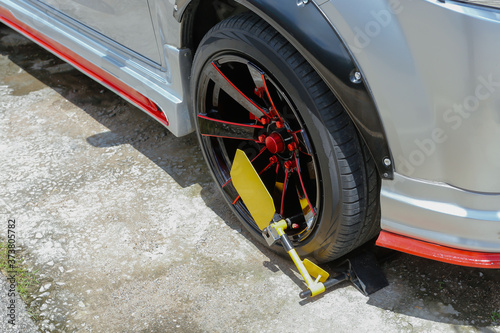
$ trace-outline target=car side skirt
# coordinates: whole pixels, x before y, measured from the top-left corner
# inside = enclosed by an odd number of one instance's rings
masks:
[[[500,269],[500,253],[494,253],[470,251],[462,250],[426,242],[386,231],[382,231],[376,241],[376,245],[392,249],[414,255],[430,259],[452,264],[470,267]]]

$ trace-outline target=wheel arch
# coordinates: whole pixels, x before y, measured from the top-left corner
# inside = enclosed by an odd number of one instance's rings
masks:
[[[195,52],[200,34],[206,33],[211,27],[226,17],[245,10],[252,11],[266,21],[285,37],[302,55],[309,62],[340,101],[357,128],[374,160],[381,178],[393,179],[394,163],[380,116],[366,80],[363,76],[361,81],[352,80],[353,73],[359,70],[349,50],[329,21],[325,18],[322,12],[313,1],[307,1],[308,4],[292,2],[265,0],[219,0],[210,2],[218,5],[225,4],[235,9],[227,10],[221,15],[212,15],[209,20],[209,24],[196,26],[195,21],[197,13],[206,13],[207,2],[198,0],[177,0],[174,15],[177,20],[182,23],[183,46],[190,47]]]

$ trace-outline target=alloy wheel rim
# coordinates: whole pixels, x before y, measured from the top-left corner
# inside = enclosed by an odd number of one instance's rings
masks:
[[[273,198],[276,210],[282,217],[291,219],[292,227],[288,231],[294,242],[302,242],[312,233],[319,218],[321,191],[319,170],[314,149],[306,128],[290,98],[272,76],[245,56],[233,54],[223,54],[215,57],[206,65],[201,73],[198,88],[198,112],[196,121],[203,148],[219,185],[239,215],[255,230],[260,231],[231,183],[230,170],[236,149],[243,150],[252,163]]]

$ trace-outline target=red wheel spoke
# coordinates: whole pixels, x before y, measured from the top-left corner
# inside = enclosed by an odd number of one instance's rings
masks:
[[[250,73],[254,82],[256,87],[256,91],[260,94],[259,95],[260,98],[263,90],[266,94],[272,107],[273,114],[277,116],[282,123],[283,121],[274,104],[273,99],[272,99],[266,82],[265,73],[261,70],[257,68],[254,64],[250,63],[247,64]]]
[[[265,145],[259,152],[251,161],[253,163],[261,154],[267,150],[267,148]]]
[[[212,66],[209,66],[207,69],[209,77],[223,90],[232,98],[242,106],[249,112],[259,119],[263,117],[270,117],[267,113],[253,101],[242,92],[225,76],[214,62],[212,62]]]
[[[200,134],[204,136],[227,138],[233,139],[258,141],[254,139],[254,133],[256,129],[262,129],[263,126],[251,124],[246,124],[230,122],[217,119],[211,118],[203,114],[199,114],[197,118],[199,126]]]
[[[297,171],[302,189],[304,193],[304,195],[307,201],[313,215],[317,215],[316,214],[315,210],[310,201],[305,188],[301,174],[300,165],[298,160],[295,154],[294,153],[294,158],[297,169]]]
[[[232,180],[230,177],[222,186],[222,188],[223,188],[229,184]]]
[[[264,74],[262,74],[262,80],[264,84],[264,88],[268,97],[269,100],[272,106],[273,113],[277,116],[278,116],[279,120],[283,123],[283,120],[277,110],[271,97],[269,90],[267,86],[266,80]]]
[[[310,146],[309,138],[308,137],[306,133],[303,129],[300,130],[292,132],[291,133],[295,141],[298,145],[299,147],[299,151],[304,154],[308,156],[312,156],[307,152],[303,151],[301,147],[300,146],[302,145],[306,147]],[[303,140],[302,142],[297,135],[299,132],[302,136]]]
[[[283,188],[281,202],[280,215],[283,216],[284,205],[285,195],[287,189],[288,181],[288,175],[290,171],[290,170],[287,166],[286,168],[285,177],[283,185]]]
[[[258,173],[260,175],[267,170],[274,164],[276,163],[275,161],[271,161],[265,168]]]
[[[310,156],[312,156],[308,153],[303,151],[302,148],[299,147],[299,152],[305,155]]]

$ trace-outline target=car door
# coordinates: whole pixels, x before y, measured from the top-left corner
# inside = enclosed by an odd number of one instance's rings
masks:
[[[148,0],[37,0],[48,5],[92,29],[98,34],[103,35],[148,59],[160,64],[161,60],[149,9]]]

